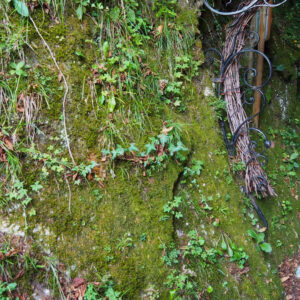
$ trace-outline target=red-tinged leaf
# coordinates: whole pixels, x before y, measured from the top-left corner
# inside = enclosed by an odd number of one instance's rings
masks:
[[[78,173],[73,174],[73,177],[72,178],[74,182],[77,178],[78,176]]]
[[[5,257],[10,257],[14,256],[20,252],[20,250],[14,249],[11,250],[5,254]]]
[[[250,271],[250,268],[248,267],[246,267],[240,271],[240,273],[241,275],[246,274]]]
[[[14,150],[13,144],[10,138],[6,137],[3,139],[3,140],[8,149],[12,151]]]
[[[158,144],[157,150],[157,154],[158,156],[162,156],[164,153],[164,147],[160,144],[159,146]]]
[[[82,285],[86,283],[86,282],[83,278],[77,277],[73,279],[73,284],[72,284],[74,288],[77,288]]]
[[[144,76],[145,78],[153,73],[152,72],[150,69],[146,69],[148,70],[144,73]]]
[[[24,274],[25,273],[25,269],[22,269],[22,271],[21,269],[15,277],[14,280],[21,278]]]

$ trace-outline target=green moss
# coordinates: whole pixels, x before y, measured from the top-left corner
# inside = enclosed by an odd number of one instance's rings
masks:
[[[204,95],[204,89],[213,88],[206,70],[201,67],[199,81],[184,83],[183,100],[187,108],[186,112],[180,113],[172,107],[148,98],[140,99],[139,106],[127,95],[120,99],[111,118],[106,107],[101,107],[91,99],[91,87],[87,84],[91,75],[90,66],[98,61],[98,48],[87,42],[92,36],[92,23],[81,23],[71,15],[66,16],[64,24],[56,24],[38,11],[33,16],[68,80],[69,90],[66,110],[68,131],[71,142],[71,147],[77,161],[86,161],[91,152],[98,158],[103,147],[118,143],[126,145],[134,141],[140,149],[148,142],[149,138],[160,133],[164,121],[171,120],[182,125],[182,140],[189,150],[185,164],[189,167],[194,159],[204,161],[204,169],[197,179],[198,189],[185,184],[177,184],[184,165],[170,159],[165,169],[152,172],[151,176],[143,176],[143,169],[128,162],[102,163],[102,167],[107,171],[103,188],[94,182],[86,182],[75,185],[71,176],[64,177],[52,174],[43,184],[44,188],[32,204],[38,214],[28,218],[29,233],[38,240],[65,264],[72,269],[72,277],[80,276],[92,281],[100,281],[104,275],[111,274],[121,292],[126,291],[125,299],[139,299],[142,291],[152,284],[160,291],[162,299],[169,298],[169,292],[164,283],[170,271],[161,261],[163,254],[158,245],[175,241],[178,247],[182,246],[182,240],[177,236],[176,229],[185,233],[195,228],[205,239],[208,246],[217,247],[222,234],[227,236],[237,245],[243,247],[249,256],[249,272],[241,276],[231,271],[236,264],[229,264],[227,257],[202,271],[197,262],[192,263],[200,287],[213,286],[214,291],[210,299],[257,299],[280,299],[282,292],[281,282],[274,271],[285,255],[294,253],[298,246],[297,232],[299,228],[296,212],[300,210],[299,205],[292,197],[289,189],[281,177],[276,188],[279,198],[258,202],[269,220],[281,214],[279,205],[282,199],[289,199],[295,208],[290,217],[290,224],[281,231],[272,227],[268,240],[273,246],[273,253],[265,256],[247,236],[247,230],[252,227],[247,214],[250,210],[246,207],[244,196],[236,182],[226,183],[231,178],[227,155],[216,155],[215,150],[225,150],[218,123],[208,99]],[[52,76],[48,88],[53,92],[49,101],[50,109],[43,105],[41,116],[48,122],[45,134],[59,136],[63,126],[59,120],[62,111],[62,98],[64,91],[58,88],[62,86],[57,77],[57,69],[32,26],[29,36],[38,45],[36,55],[44,73]],[[144,45],[147,62],[153,72],[157,73],[155,80],[168,78],[172,64],[166,56],[157,61],[157,50],[154,46]],[[160,221],[164,205],[173,198],[174,193],[182,196],[185,200],[182,210],[183,220]],[[182,10],[175,21],[178,26],[191,26],[196,33],[197,18],[194,11]],[[271,151],[269,173],[275,170],[282,157],[282,143],[278,141],[280,146]],[[39,177],[38,165],[27,164],[24,173],[28,184],[34,183]],[[211,206],[214,210],[209,214],[204,212],[200,204],[201,196],[212,197]],[[262,125],[265,129],[273,124],[273,114],[264,113]],[[203,60],[201,42],[195,42],[194,58]],[[15,222],[24,222],[21,212],[16,212],[10,219]],[[132,246],[121,246],[121,241],[129,236]],[[277,238],[285,242],[285,248],[275,248]],[[274,116],[280,115],[280,105],[274,102]],[[85,54],[84,60],[74,54],[76,49]],[[216,218],[220,220],[219,228],[210,223]],[[44,148],[50,141],[39,142],[39,147]],[[141,234],[147,234],[146,242],[140,239]],[[41,233],[33,230],[41,225]],[[228,287],[223,286],[224,281],[228,281]]]

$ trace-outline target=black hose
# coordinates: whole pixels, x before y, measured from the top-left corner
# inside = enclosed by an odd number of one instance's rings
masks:
[[[266,233],[268,229],[268,222],[266,218],[261,210],[258,206],[253,195],[250,193],[246,196],[248,196],[255,210],[259,216],[260,218],[263,222],[266,229],[265,232]]]

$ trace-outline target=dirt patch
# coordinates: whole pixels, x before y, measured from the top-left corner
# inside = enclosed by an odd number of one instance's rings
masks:
[[[300,264],[300,251],[292,258],[286,258],[283,262],[279,267],[279,275],[285,291],[286,295],[286,300],[299,300],[300,298],[300,278],[297,278],[296,274],[296,270],[299,268]]]

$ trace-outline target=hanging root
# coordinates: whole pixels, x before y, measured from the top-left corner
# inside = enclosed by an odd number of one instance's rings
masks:
[[[51,49],[41,34],[34,21],[31,17],[29,17],[37,33],[43,42],[47,49],[58,71],[59,71],[59,75],[61,76],[64,83],[65,91],[63,98],[63,122],[65,138],[67,148],[71,159],[73,164],[76,165],[70,146],[70,144],[67,131],[66,120],[66,103],[69,90],[69,87],[66,79],[57,62]]]

